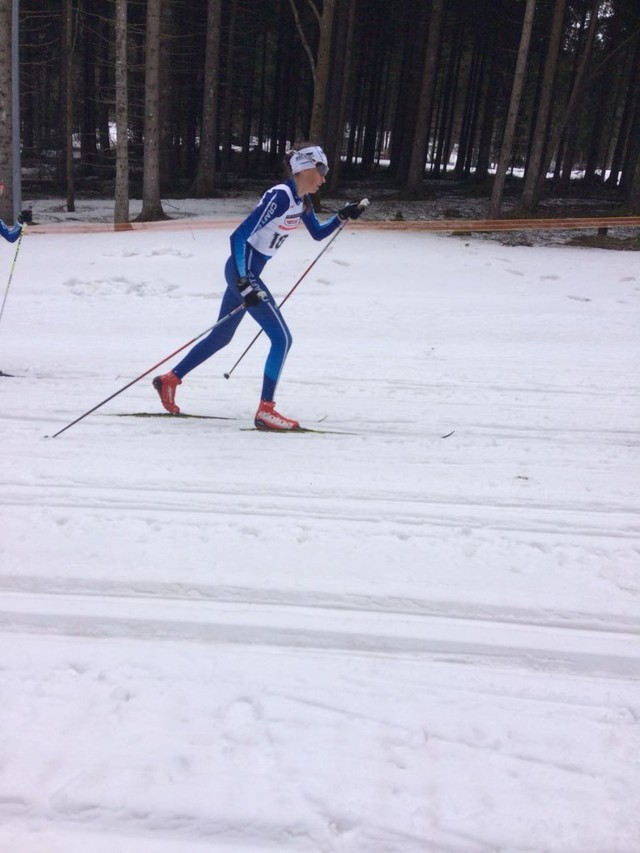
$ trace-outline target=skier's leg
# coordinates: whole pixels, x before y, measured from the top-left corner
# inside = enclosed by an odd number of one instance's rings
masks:
[[[180,362],[170,371],[163,375],[155,377],[152,384],[157,391],[165,409],[172,414],[177,414],[181,411],[175,401],[175,392],[178,385],[182,384],[182,379],[188,373],[230,342],[242,318],[244,312],[239,312],[226,322],[211,331],[202,341],[198,342]],[[232,264],[228,260],[225,270],[227,285],[221,304],[218,319],[225,317],[243,302],[238,289]]]
[[[185,357],[172,371],[180,380],[192,370],[228,344],[233,337],[244,313],[240,312],[227,322],[215,329],[206,337],[195,345]],[[223,297],[219,314],[219,319],[228,314],[242,302],[237,286],[234,283],[233,288],[228,286]]]
[[[256,318],[270,339],[271,345],[265,364],[260,404],[255,416],[255,425],[260,429],[286,430],[297,429],[300,423],[284,416],[275,410],[274,395],[288,353],[292,343],[291,333],[280,311],[274,301],[270,300],[255,309],[260,315]]]

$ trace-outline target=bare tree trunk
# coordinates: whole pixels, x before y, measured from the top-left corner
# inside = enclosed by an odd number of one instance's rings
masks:
[[[314,94],[309,136],[311,140],[323,141],[323,136],[325,128],[325,115],[331,56],[331,48],[334,16],[336,0],[324,0],[322,14],[319,24],[319,35],[317,57],[315,68]]]
[[[503,198],[507,170],[512,159],[515,131],[524,83],[536,4],[536,0],[527,0],[511,96],[499,161],[492,191],[488,214],[491,219],[499,216]]]
[[[143,206],[138,221],[153,221],[167,218],[163,212],[160,193],[160,61],[162,0],[148,0],[146,24],[145,94],[144,147],[143,183]]]
[[[554,90],[554,86],[561,43],[566,4],[566,0],[556,0],[547,55],[545,62],[541,95],[533,135],[533,144],[528,160],[521,202],[522,208],[531,209],[537,204],[539,197],[539,188],[544,177],[539,174],[543,163]]]
[[[634,177],[630,187],[630,191],[627,200],[628,213],[633,214],[640,214],[640,157],[638,157]]]
[[[112,36],[111,22],[104,14],[98,23],[99,33],[98,38],[97,79],[98,101],[96,112],[98,141],[101,153],[109,151],[111,146],[109,124],[109,94],[107,94],[111,87],[110,74],[110,67],[112,60],[110,50],[110,43]]]
[[[219,86],[220,36],[221,0],[208,0],[208,12],[205,57],[203,106],[197,171],[191,191],[195,197],[204,197],[212,195],[214,190],[217,144],[217,121]]]
[[[99,52],[93,28],[87,25],[89,16],[91,12],[90,5],[86,0],[79,0],[78,25],[79,63],[81,70],[79,77],[80,87],[76,100],[79,107],[79,116],[80,163],[94,172],[97,161],[97,139],[96,135],[97,119],[96,108],[102,93],[98,92],[96,85],[96,64],[99,64]]]
[[[618,130],[618,134],[611,157],[611,169],[609,177],[606,182],[608,186],[617,187],[619,182],[629,135],[629,131],[633,120],[633,110],[640,88],[638,84],[640,80],[640,37],[636,43],[635,50],[631,50],[631,62],[625,64],[625,78],[628,82],[626,90],[622,94],[624,106]]]
[[[64,134],[65,146],[65,168],[67,195],[67,212],[75,212],[75,191],[73,162],[74,158],[73,139],[73,106],[74,102],[73,67],[74,32],[73,11],[73,0],[65,0],[64,7],[64,54],[63,58],[64,68],[64,87],[65,107],[64,112],[65,130]]]
[[[314,83],[314,93],[312,109],[307,138],[312,141],[321,141],[326,127],[325,111],[330,69],[334,14],[336,6],[336,0],[323,0],[321,15],[313,3],[308,3],[315,15],[319,30],[317,54],[315,58],[308,38],[304,31],[296,5],[296,0],[289,0],[298,33],[304,49],[308,57],[311,72]]]
[[[444,0],[433,0],[429,28],[423,76],[417,110],[417,118],[406,182],[402,194],[404,198],[412,198],[419,194],[424,175],[426,149],[429,141],[429,133],[438,59],[444,7]]]
[[[128,0],[116,0],[115,21],[115,85],[116,107],[116,169],[114,222],[119,223],[129,222],[129,166],[128,143],[128,79],[127,22]]]
[[[316,65],[312,50],[301,23],[296,4],[296,0],[289,0],[289,2],[294,18],[299,37],[303,47],[308,57],[312,75],[315,82]],[[310,7],[315,15],[316,19],[319,21],[320,16],[314,4],[309,2]]]
[[[238,0],[233,0],[229,13],[228,38],[226,57],[226,73],[224,89],[224,96],[221,113],[221,166],[220,171],[224,184],[228,183],[231,164],[232,136],[232,126],[234,99],[233,95],[235,82],[234,56],[235,52],[236,28],[238,9]]]
[[[546,154],[539,175],[539,185],[537,193],[537,198],[541,195],[542,187],[553,158],[559,151],[563,132],[575,114],[582,100],[588,79],[587,70],[591,56],[596,33],[600,0],[593,0],[591,11],[591,15],[584,52],[577,71],[568,103],[562,114],[562,118],[558,120],[551,134],[546,150]]]
[[[597,82],[598,91],[595,111],[593,118],[588,147],[584,178],[585,184],[596,184],[604,180],[604,171],[606,160],[606,148],[603,154],[603,129],[607,107],[612,95],[616,91],[615,80],[608,75],[601,80]],[[602,165],[602,177],[598,177],[597,172]],[[611,138],[609,133],[607,139]]]
[[[4,191],[0,192],[0,217],[7,222],[11,222],[14,216],[13,205],[13,149],[12,145],[13,125],[12,94],[12,0],[0,0],[0,184],[4,185]]]
[[[628,81],[627,89],[623,94],[624,104],[617,137],[611,158],[610,175],[606,183],[613,188],[618,186],[630,129],[633,117],[633,112],[637,91],[639,91],[638,82],[640,78],[640,39],[637,40],[636,48],[632,52],[631,64],[624,67],[627,72],[625,76]]]
[[[340,53],[342,60],[342,66],[335,82],[337,108],[334,121],[326,124],[330,129],[329,138],[325,140],[325,148],[331,168],[328,178],[327,188],[330,193],[334,193],[338,185],[341,168],[345,120],[353,51],[353,38],[356,14],[356,0],[348,0],[344,9],[345,24],[338,31],[342,38]]]
[[[620,185],[622,191],[626,193],[632,207],[637,210],[638,206],[638,196],[640,176],[639,172],[640,166],[640,93],[637,98],[624,160]]]
[[[477,39],[474,43],[467,83],[463,114],[460,129],[460,135],[456,162],[453,173],[455,179],[460,180],[469,176],[470,172],[478,114],[480,94],[482,90],[484,70],[483,66],[485,61],[484,46]]]
[[[496,98],[494,94],[498,85],[498,65],[496,53],[496,49],[500,42],[501,33],[491,26],[488,32],[488,46],[489,66],[485,90],[483,94],[483,100],[482,119],[479,132],[477,157],[474,178],[475,183],[482,184],[487,180],[491,157],[491,143],[496,111]]]

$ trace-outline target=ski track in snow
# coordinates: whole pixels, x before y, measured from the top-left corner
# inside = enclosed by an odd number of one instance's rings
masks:
[[[295,595],[287,591],[274,591],[264,602],[258,590],[205,590],[168,594],[159,584],[144,593],[123,589],[114,592],[111,584],[98,584],[81,594],[77,589],[83,582],[62,584],[53,592],[36,579],[21,583],[22,590],[9,592],[13,579],[0,578],[3,600],[0,615],[2,630],[94,637],[119,637],[133,639],[172,639],[205,642],[365,651],[373,653],[419,653],[439,658],[462,656],[472,662],[496,660],[538,668],[542,665],[606,676],[639,675],[640,643],[634,620],[584,619],[577,626],[570,615],[545,615],[488,608],[485,614],[456,615],[441,606],[435,614],[419,602],[389,602],[385,599]],[[31,584],[33,591],[23,591]],[[121,616],[126,603],[126,617]]]
[[[236,418],[228,421],[119,418],[117,414],[157,411],[157,399],[147,378],[57,439],[45,439],[194,332],[211,319],[210,270],[224,263],[227,235],[169,234],[163,247],[154,233],[75,237],[76,268],[50,272],[50,258],[65,238],[43,235],[29,241],[0,342],[3,376],[0,574],[0,850],[12,853],[183,853],[187,851],[366,853],[636,853],[640,829],[640,638],[638,627],[640,540],[637,330],[627,305],[639,303],[631,259],[601,252],[527,250],[421,235],[346,233],[286,313],[296,338],[283,381],[282,407],[310,425],[351,434],[273,436],[247,432],[265,347],[257,344],[230,383],[220,377],[255,332],[247,323],[234,345],[183,383],[179,400],[185,411]],[[283,281],[310,262],[309,245],[294,235],[292,258],[273,262]],[[428,284],[415,278],[429,252]]]

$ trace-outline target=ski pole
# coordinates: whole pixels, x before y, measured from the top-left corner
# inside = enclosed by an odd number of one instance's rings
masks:
[[[306,269],[291,289],[282,300],[277,307],[279,308],[283,306],[309,272],[343,230],[348,220],[345,220],[340,226],[325,246]],[[223,375],[228,380],[235,369],[262,333],[262,328],[253,339],[229,371]]]
[[[14,272],[19,251],[24,231],[24,226],[19,235],[10,272],[9,277],[0,311],[0,322],[1,322],[5,307],[8,295]]]
[[[44,436],[47,438],[55,438],[97,410],[154,371],[160,366],[192,344],[204,335],[208,333],[228,320],[240,311],[246,308],[245,302],[235,308],[228,314],[223,317],[210,327],[177,349],[117,391],[71,422],[51,436]]]

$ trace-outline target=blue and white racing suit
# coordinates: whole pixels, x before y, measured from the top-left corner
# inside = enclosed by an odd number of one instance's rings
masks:
[[[243,301],[238,288],[238,278],[246,276],[251,285],[266,292],[268,299],[246,309],[270,338],[271,345],[265,365],[261,399],[270,401],[274,400],[275,390],[292,341],[291,333],[272,295],[261,277],[265,264],[281,248],[290,232],[302,221],[314,240],[322,240],[337,230],[341,223],[336,215],[323,224],[319,222],[309,203],[298,197],[294,180],[290,178],[286,183],[278,184],[267,191],[256,208],[230,236],[231,255],[225,265],[226,290],[222,300],[218,319],[225,317]],[[172,371],[181,378],[230,342],[245,312],[239,312],[226,322],[211,331],[207,337],[197,344]]]

